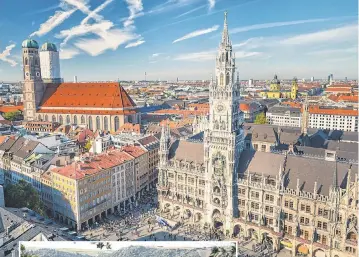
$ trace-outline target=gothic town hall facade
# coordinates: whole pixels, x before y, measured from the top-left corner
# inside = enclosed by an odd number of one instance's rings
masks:
[[[263,152],[244,148],[243,115],[239,109],[240,92],[238,75],[235,79],[235,58],[228,32],[227,14],[225,14],[224,30],[216,59],[216,73],[210,84],[210,111],[208,123],[204,131],[186,140],[176,140],[172,139],[168,128],[163,126],[159,153],[160,157],[158,187],[159,204],[163,217],[175,220],[182,216],[189,223],[208,225],[224,231],[237,238],[241,237],[252,238],[260,243],[266,240],[278,251],[283,248],[288,249],[293,257],[297,255],[327,257],[357,256],[358,216],[358,162],[352,160],[348,161],[338,160],[336,151],[325,151],[324,157],[299,154],[292,146],[288,151]]]

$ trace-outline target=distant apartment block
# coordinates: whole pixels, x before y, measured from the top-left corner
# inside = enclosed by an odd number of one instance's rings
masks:
[[[341,108],[318,106],[309,106],[309,127],[312,128],[324,129],[337,130],[347,131],[358,132],[358,115],[359,113],[357,109],[349,108]]]
[[[290,127],[300,127],[301,125],[301,112],[300,108],[295,108],[283,106],[276,106],[269,109],[266,114],[266,117],[268,124],[281,126]]]

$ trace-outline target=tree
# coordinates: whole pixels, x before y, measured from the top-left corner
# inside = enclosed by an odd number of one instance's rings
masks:
[[[30,183],[25,182],[24,180],[20,180],[17,184],[11,184],[6,186],[4,192],[5,202],[7,207],[17,208],[21,208],[26,207],[36,212],[41,215],[44,215],[43,205],[38,192],[33,187]]]
[[[265,124],[267,123],[265,114],[262,112],[260,114],[256,115],[256,117],[254,123],[257,124]]]
[[[22,119],[22,115],[20,111],[14,111],[12,112],[8,112],[3,114],[3,116],[6,120],[13,121]]]
[[[92,145],[91,140],[88,140],[85,146],[83,147],[88,151],[91,149]]]
[[[103,247],[105,246],[104,243],[100,242],[97,244],[97,248],[100,248],[102,250]]]

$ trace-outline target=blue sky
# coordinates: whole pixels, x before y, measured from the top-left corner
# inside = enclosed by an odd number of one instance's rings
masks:
[[[61,72],[65,80],[71,81],[75,74],[81,80],[137,80],[144,79],[144,73],[147,72],[147,79],[209,79],[215,64],[215,57],[223,27],[224,10],[228,10],[228,21],[231,39],[236,53],[238,70],[242,79],[271,79],[275,73],[281,78],[291,78],[295,76],[302,78],[324,78],[332,72],[337,79],[346,77],[356,79],[358,75],[358,4],[357,0],[201,0],[37,0],[30,1],[17,0],[1,0],[0,15],[0,81],[21,81],[21,41],[30,37],[38,41],[40,45],[47,41],[55,43],[60,50]]]

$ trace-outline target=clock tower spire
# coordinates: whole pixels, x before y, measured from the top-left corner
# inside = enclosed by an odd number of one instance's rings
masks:
[[[227,12],[225,12],[223,32],[216,59],[215,78],[210,84],[209,95],[210,112],[209,123],[209,128],[205,132],[204,136],[205,148],[205,160],[207,172],[207,181],[210,181],[206,185],[207,222],[213,223],[213,226],[222,226],[226,229],[230,228],[231,217],[238,217],[237,200],[237,176],[238,160],[243,149],[244,139],[242,126],[243,122],[243,114],[239,109],[240,90],[238,81],[235,77],[235,57],[229,37],[227,19]]]

